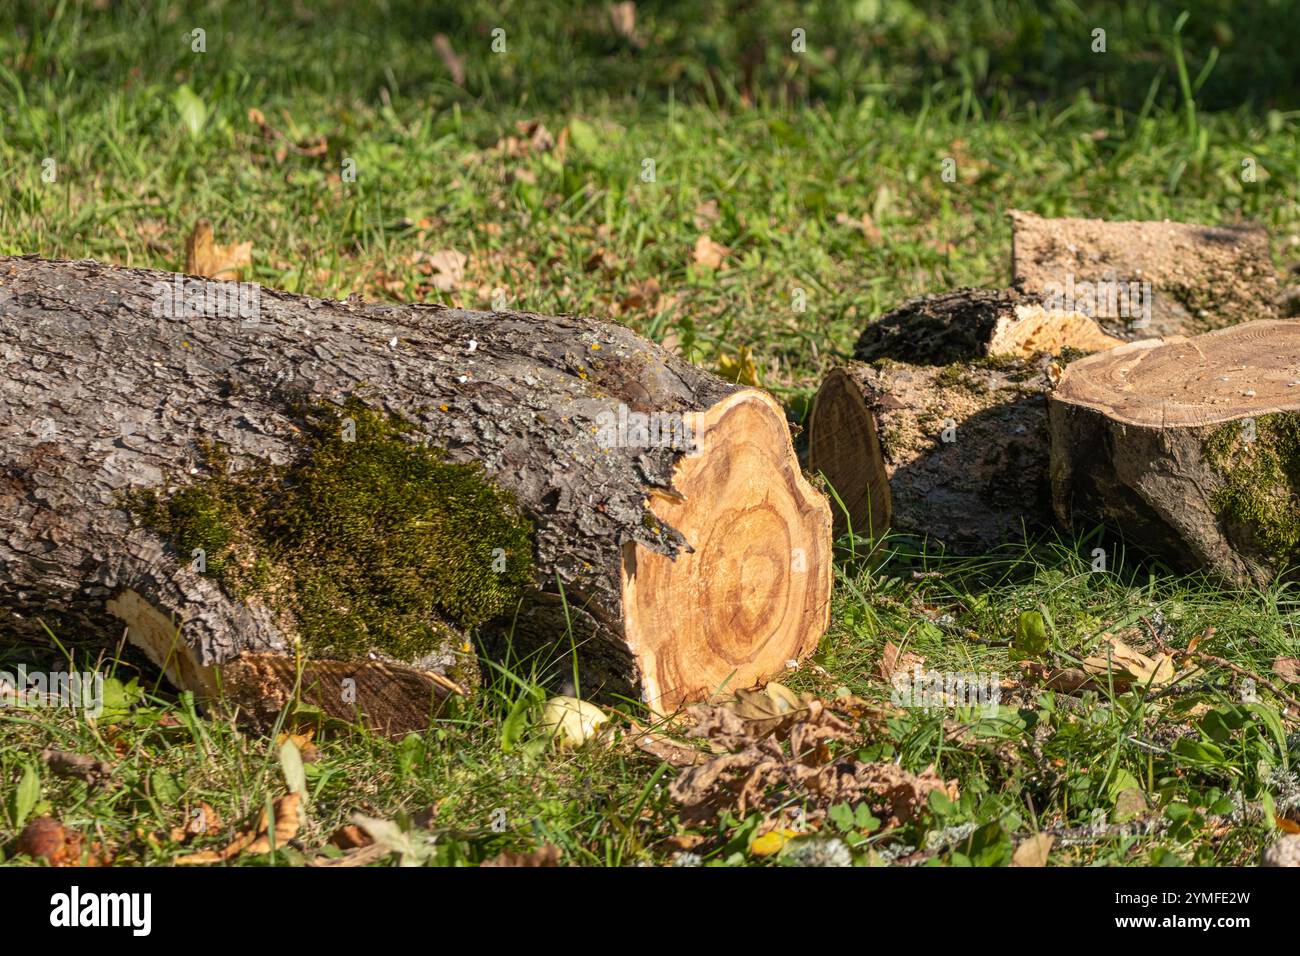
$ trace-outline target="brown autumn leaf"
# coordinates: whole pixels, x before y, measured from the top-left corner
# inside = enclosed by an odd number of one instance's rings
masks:
[[[83,836],[76,831],[67,828],[58,820],[48,816],[42,816],[29,821],[19,836],[17,843],[17,853],[42,860],[52,867],[107,865],[110,861],[99,842],[91,844],[83,861],[82,852]]]
[[[329,838],[328,843],[342,850],[347,850],[372,845],[375,841],[362,828],[354,824],[348,824],[340,827]]]
[[[41,751],[40,757],[55,775],[60,777],[80,779],[92,784],[97,784],[110,777],[113,767],[105,761],[91,756],[67,752],[51,748]]]
[[[1012,866],[1019,867],[1046,867],[1050,851],[1054,843],[1055,837],[1049,834],[1039,833],[1025,840],[1018,845],[1013,853]]]
[[[204,851],[177,858],[174,862],[179,865],[203,865],[228,861],[245,852],[256,855],[269,853],[273,844],[267,810],[260,811],[256,827],[246,829],[238,834],[226,847],[218,851]],[[274,805],[274,844],[278,847],[284,846],[297,834],[301,824],[299,812],[300,793],[292,792],[279,798]]]
[[[709,822],[728,809],[742,815],[751,810],[773,812],[793,797],[806,807],[808,821],[816,821],[833,803],[869,800],[896,825],[912,819],[926,804],[929,794],[937,789],[956,799],[956,781],[943,781],[931,768],[917,775],[889,762],[863,763],[853,745],[862,742],[861,730],[834,711],[838,709],[851,713],[857,708],[854,700],[824,701],[806,694],[797,696],[781,687],[773,694],[758,691],[732,704],[696,705],[686,712],[697,723],[687,736],[704,738],[716,751],[701,762],[684,770],[669,787],[670,796],[683,807],[683,821]],[[838,742],[849,747],[831,747]]]
[[[677,851],[687,851],[692,850],[708,841],[708,837],[699,833],[681,833],[668,837],[665,842],[671,848]]]
[[[719,203],[714,199],[710,199],[698,204],[694,212],[693,222],[696,229],[706,233],[720,218]]]
[[[302,732],[291,733],[282,731],[277,738],[276,743],[277,749],[287,742],[292,742],[298,749],[303,763],[315,763],[319,758],[319,750],[313,741],[315,733],[315,728],[307,725]]]
[[[1173,681],[1176,676],[1172,655],[1165,651],[1152,658],[1136,650],[1117,637],[1109,637],[1107,643],[1109,650],[1109,660],[1104,647],[1098,654],[1084,659],[1083,668],[1086,673],[1104,679],[1108,672],[1113,672],[1117,680],[1155,687],[1166,685]]]
[[[707,269],[716,270],[722,268],[726,257],[730,255],[733,250],[715,242],[708,234],[704,233],[697,238],[694,249],[693,258],[695,263]]]
[[[429,255],[426,260],[432,267],[434,271],[431,282],[435,288],[443,292],[450,292],[458,288],[464,278],[464,269],[468,259],[463,253],[449,249],[444,249]]]
[[[204,219],[197,221],[186,245],[186,263],[185,270],[187,274],[227,281],[239,280],[241,270],[252,265],[252,241],[225,246],[216,244],[211,221]]]
[[[660,287],[657,279],[651,277],[630,286],[628,290],[619,302],[621,309],[626,310],[640,309],[647,306],[653,306],[659,297]]]
[[[187,813],[185,826],[172,828],[169,834],[171,841],[177,843],[188,843],[192,839],[213,833],[221,827],[222,823],[218,814],[207,802],[201,802],[198,806],[193,808]]]
[[[881,677],[886,683],[890,683],[896,673],[905,673],[911,671],[915,667],[924,667],[925,658],[910,651],[904,652],[891,641],[886,643],[878,669]]]
[[[562,853],[561,848],[551,844],[545,844],[535,850],[529,852],[509,851],[503,852],[492,858],[481,863],[479,867],[557,867]]]
[[[1300,658],[1284,657],[1277,657],[1274,661],[1272,667],[1273,672],[1285,682],[1291,684],[1300,684]]]

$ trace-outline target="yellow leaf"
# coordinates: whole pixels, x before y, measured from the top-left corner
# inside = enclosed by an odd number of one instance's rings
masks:
[[[787,842],[797,834],[793,831],[784,829],[774,829],[754,839],[749,847],[752,855],[760,857],[770,856],[780,851]]]
[[[759,374],[751,351],[748,346],[741,346],[736,356],[723,356],[719,359],[718,374],[723,378],[738,384],[756,387],[760,386]]]

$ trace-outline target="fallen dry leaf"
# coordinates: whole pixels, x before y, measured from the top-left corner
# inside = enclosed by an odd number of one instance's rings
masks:
[[[172,828],[169,834],[171,841],[177,843],[187,843],[192,839],[213,833],[221,827],[221,821],[219,816],[211,806],[205,802],[201,802],[199,806],[190,810],[186,817],[186,824],[182,827]]]
[[[89,756],[49,748],[41,752],[40,757],[55,775],[60,777],[80,779],[92,784],[98,783],[108,778],[112,772],[112,766],[105,761]]]
[[[1050,851],[1056,838],[1050,834],[1038,833],[1025,840],[1018,845],[1013,853],[1012,866],[1021,867],[1046,867]]]
[[[720,218],[719,204],[716,200],[710,199],[699,204],[694,211],[693,221],[695,228],[706,233]]]
[[[202,218],[196,224],[186,244],[186,261],[185,270],[187,274],[227,281],[238,281],[242,269],[251,265],[252,242],[247,242],[224,246],[216,244],[211,222]]]
[[[1108,659],[1105,646],[1099,654],[1084,659],[1083,668],[1085,672],[1104,679],[1108,672],[1114,672],[1117,683],[1126,678],[1125,683],[1135,683],[1157,687],[1171,683],[1176,675],[1172,655],[1166,651],[1152,658],[1132,648],[1119,638],[1109,637],[1106,647],[1110,648]]]
[[[307,727],[305,731],[292,733],[282,731],[277,738],[276,743],[277,749],[286,742],[291,742],[298,748],[303,763],[315,763],[319,758],[319,749],[313,742],[315,727]]]
[[[732,250],[713,241],[708,234],[704,233],[698,237],[694,249],[693,258],[695,263],[705,268],[714,270],[722,268],[726,257],[730,255]]]
[[[347,850],[371,845],[374,841],[362,828],[354,824],[347,824],[336,830],[329,839],[328,843],[340,849]]]
[[[450,292],[455,290],[464,279],[464,268],[468,260],[464,254],[454,250],[446,249],[434,253],[426,258],[434,271],[432,278],[432,283],[437,290],[444,292]]]
[[[906,673],[911,671],[916,667],[924,667],[925,658],[910,651],[904,652],[891,641],[886,643],[878,669],[881,677],[887,683],[891,682],[896,673]]]
[[[699,833],[683,833],[670,836],[665,842],[671,848],[677,851],[688,851],[694,849],[708,841],[708,837]]]
[[[917,775],[891,763],[864,763],[857,759],[855,747],[835,755],[831,743],[859,744],[862,733],[832,710],[837,707],[851,714],[856,708],[856,699],[826,701],[807,695],[796,695],[779,685],[775,691],[751,692],[730,703],[696,705],[686,712],[696,723],[687,736],[702,738],[722,751],[683,771],[669,787],[670,796],[683,807],[683,819],[692,822],[710,820],[727,809],[742,815],[751,809],[772,810],[793,796],[808,808],[808,820],[818,819],[832,803],[868,800],[886,812],[892,827],[910,820],[926,805],[929,794],[937,789],[956,799],[956,781],[943,781],[931,768]]]
[[[545,844],[537,849],[529,852],[507,851],[481,863],[479,867],[557,867],[562,853],[560,848],[551,844]]]
[[[742,345],[735,356],[724,355],[719,358],[718,365],[718,372],[719,376],[734,383],[756,387],[760,387],[760,376],[751,349],[747,346]]]
[[[238,834],[234,840],[220,851],[204,851],[177,858],[174,862],[179,865],[202,865],[228,861],[245,852],[256,855],[270,852],[272,845],[272,834],[268,832],[270,825],[267,812],[264,808],[259,815],[257,825]],[[301,825],[299,813],[300,793],[287,793],[274,803],[274,845],[281,848],[296,836]]]
[[[1292,684],[1300,684],[1300,658],[1278,657],[1273,662],[1272,669],[1275,674],[1287,683]]]
[[[17,843],[17,853],[41,860],[53,867],[107,865],[109,861],[98,841],[90,846],[83,861],[82,854],[82,835],[65,827],[60,821],[48,816],[42,816],[29,821],[19,836]]]

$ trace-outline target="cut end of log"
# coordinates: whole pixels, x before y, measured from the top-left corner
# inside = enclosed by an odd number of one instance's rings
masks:
[[[795,457],[781,406],[765,392],[747,388],[729,395],[699,416],[695,453],[680,458],[673,480],[674,495],[653,495],[649,507],[656,518],[680,531],[693,548],[673,559],[630,541],[624,548],[622,584],[627,645],[640,664],[643,699],[655,712],[666,713],[724,689],[746,688],[776,675],[811,652],[828,625],[832,571],[830,506],[804,478]]]
[[[1057,402],[1088,407],[1117,422],[1136,426],[1173,427],[1212,425],[1258,415],[1300,410],[1300,321],[1264,320],[1213,331],[1192,339],[1144,340],[1084,358],[1068,365],[1052,397]]]
[[[1278,284],[1267,231],[1256,225],[1215,226],[1167,221],[1108,221],[1078,218],[1046,218],[1022,211],[1012,211],[1012,279],[1030,297],[1063,295],[1085,305],[1107,332],[1128,340],[1198,333],[1251,320],[1278,317]]]
[[[810,419],[809,448],[809,467],[815,473],[820,473],[834,491],[832,510],[836,535],[851,529],[858,536],[873,538],[889,529],[892,508],[891,495],[874,413],[865,402],[862,389],[844,369],[834,369],[829,374],[816,395]]]
[[[816,398],[809,421],[811,470],[822,473],[836,494],[836,530],[874,539],[891,530],[917,535],[955,551],[986,550],[1022,539],[1048,520],[1046,407],[1044,396],[1052,366],[1045,357],[1031,361],[1007,357],[946,366],[911,366],[900,363],[852,364],[831,372]]]
[[[992,356],[1010,356],[1029,359],[1040,353],[1059,355],[1066,351],[1087,352],[1104,351],[1123,344],[1125,340],[1106,334],[1091,317],[1076,311],[1050,309],[1038,304],[1023,303],[1015,306],[1010,315],[1000,319],[994,329],[987,347],[987,353]]]

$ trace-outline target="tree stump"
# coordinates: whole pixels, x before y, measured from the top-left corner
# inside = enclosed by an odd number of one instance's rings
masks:
[[[1052,495],[1056,515],[1070,528],[1099,522],[1119,530],[1126,540],[1182,569],[1202,568],[1221,581],[1263,585],[1295,566],[1300,550],[1300,322],[1267,320],[1237,325],[1190,338],[1137,342],[1069,364],[1049,399]]]

